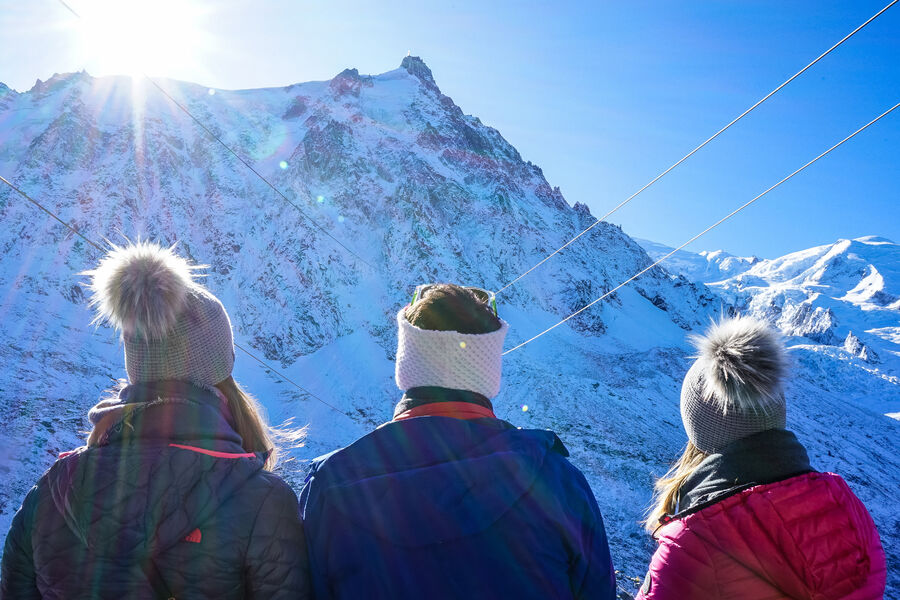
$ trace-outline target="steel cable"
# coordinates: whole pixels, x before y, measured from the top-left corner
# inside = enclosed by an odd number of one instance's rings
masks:
[[[523,278],[546,262],[610,216],[693,155],[782,89],[795,79],[837,48],[870,23],[890,8],[900,0],[892,0],[891,2],[807,65],[762,98],[679,160],[601,217],[588,227],[526,271],[499,289],[495,294],[499,294]]]
[[[878,121],[900,106],[898,103],[827,150],[775,184],[688,240],[664,256],[591,302],[535,336],[504,352],[504,356],[522,347],[535,340],[599,302],[656,266],[689,244],[752,204],[757,200],[787,181],[852,138]]]

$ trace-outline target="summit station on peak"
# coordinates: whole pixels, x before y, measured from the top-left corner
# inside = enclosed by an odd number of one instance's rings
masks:
[[[437,87],[431,70],[421,58],[417,56],[408,55],[401,61],[401,68],[405,69],[412,75],[419,79],[428,86],[433,87]]]

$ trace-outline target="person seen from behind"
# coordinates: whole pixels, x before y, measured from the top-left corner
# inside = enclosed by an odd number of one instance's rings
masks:
[[[566,458],[568,454],[560,439],[551,431],[520,429],[494,416],[491,400],[500,390],[502,346],[509,326],[496,316],[496,304],[486,291],[447,284],[432,284],[418,287],[411,303],[397,314],[398,340],[395,370],[397,386],[405,392],[394,410],[393,419],[347,447],[315,460],[299,497],[306,530],[316,600],[369,598],[374,599],[614,599],[615,581],[601,512],[584,477]]]
[[[886,574],[885,555],[872,517],[839,475],[814,471],[803,445],[786,426],[786,402],[782,387],[787,366],[782,340],[767,324],[747,317],[722,320],[694,340],[700,355],[685,377],[681,394],[681,415],[689,440],[682,458],[656,484],[655,500],[645,524],[659,542],[637,600],[731,599],[766,599],[873,600],[883,598]]]
[[[272,472],[278,452],[257,401],[233,380],[234,350],[231,323],[221,302],[193,278],[196,267],[168,249],[146,242],[113,248],[89,274],[98,321],[107,320],[122,333],[128,384],[89,410],[92,428],[85,447],[63,454],[30,491],[14,517],[5,545],[0,576],[0,597],[11,600],[50,599],[302,599],[310,597],[304,535],[295,493]]]

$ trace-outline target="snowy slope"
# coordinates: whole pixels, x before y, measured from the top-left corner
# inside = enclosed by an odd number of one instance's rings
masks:
[[[572,205],[495,130],[462,112],[437,86],[426,64],[409,56],[398,69],[370,77],[348,69],[331,80],[263,90],[226,91],[166,80],[160,83],[285,194],[306,216],[276,195],[153,88],[124,78],[95,79],[84,73],[57,76],[21,94],[0,86],[0,172],[94,240],[142,236],[180,244],[181,251],[210,267],[206,283],[226,303],[239,341],[337,410],[304,393],[239,353],[235,376],[263,400],[274,422],[290,418],[309,426],[308,443],[282,471],[294,484],[302,480],[303,461],[347,443],[389,418],[399,394],[393,383],[394,316],[417,283],[450,280],[498,289],[595,220],[583,205]],[[678,390],[688,363],[685,334],[700,329],[725,303],[715,291],[656,268],[636,282],[534,343],[506,357],[503,388],[495,403],[498,414],[519,425],[556,429],[591,482],[606,518],[617,569],[641,577],[653,545],[637,524],[649,498],[652,475],[661,473],[685,441],[678,412]],[[94,264],[98,253],[6,188],[0,189],[0,307],[0,444],[0,528],[5,529],[23,494],[60,451],[78,445],[86,411],[113,379],[124,376],[122,353],[109,329],[91,329],[78,273]],[[885,537],[893,565],[900,566],[900,522],[895,514],[895,483],[900,477],[896,422],[845,396],[862,383],[888,403],[900,398],[897,382],[866,371],[832,372],[822,354],[809,355],[794,383],[793,423],[820,467],[841,471],[870,507]],[[643,249],[617,227],[605,223],[499,296],[501,315],[511,324],[510,348],[557,321],[651,263]],[[321,231],[325,230],[363,258],[361,262]]]

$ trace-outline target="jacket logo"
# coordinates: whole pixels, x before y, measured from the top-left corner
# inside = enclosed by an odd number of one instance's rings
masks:
[[[201,530],[197,528],[187,535],[184,539],[184,541],[194,543],[200,543],[202,538]]]

